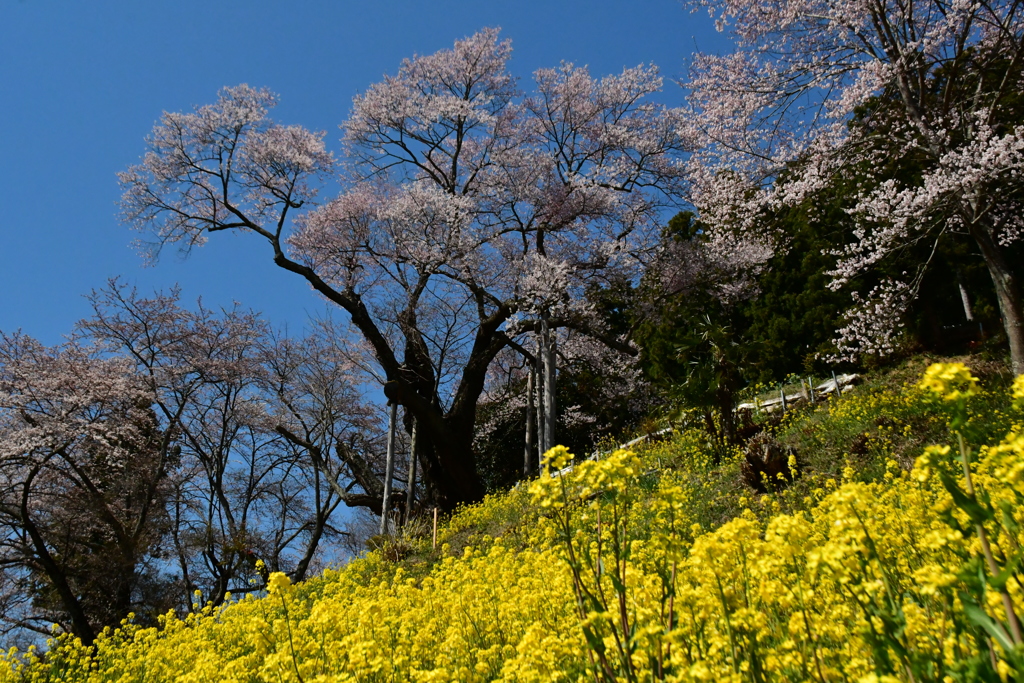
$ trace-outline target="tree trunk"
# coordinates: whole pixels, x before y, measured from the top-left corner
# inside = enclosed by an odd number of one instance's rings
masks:
[[[733,392],[727,389],[718,389],[718,407],[721,419],[721,440],[723,447],[727,447],[731,445],[735,442],[735,426],[734,397]]]
[[[545,444],[547,451],[556,445],[555,438],[556,405],[555,388],[556,371],[555,340],[548,327],[546,319],[542,319],[541,337],[544,362],[544,384]]]
[[[388,533],[390,506],[390,500],[394,462],[395,439],[397,412],[397,403],[391,402],[390,409],[388,427],[388,435],[383,497],[380,532],[381,535]]]
[[[1012,271],[1005,259],[1005,254],[988,227],[975,223],[971,228],[971,234],[976,240],[990,274],[996,293],[1004,328],[1008,339],[1012,372],[1015,376],[1024,374],[1024,311],[1017,283]]]
[[[475,429],[475,413],[469,415],[455,414],[442,417],[438,424],[417,420],[417,445],[421,458],[422,480],[430,485],[434,503],[445,512],[453,511],[458,505],[478,501],[484,497],[484,487],[476,471],[473,444]]]
[[[43,537],[30,516],[28,501],[32,483],[40,468],[34,468],[23,485],[20,509],[21,523],[28,535],[36,554],[36,559],[59,596],[64,607],[71,619],[72,633],[80,639],[84,645],[91,646],[96,634],[65,574],[51,554]]]
[[[527,392],[527,406],[526,415],[524,457],[524,466],[523,473],[524,477],[530,477],[532,470],[532,464],[533,454],[536,448],[535,437],[534,415],[535,407],[534,401],[535,383],[535,369],[531,368],[528,375]]]
[[[415,491],[417,475],[417,424],[414,417],[412,421],[410,442],[406,505],[404,513],[404,523],[407,525],[411,518],[413,506],[415,501]]]

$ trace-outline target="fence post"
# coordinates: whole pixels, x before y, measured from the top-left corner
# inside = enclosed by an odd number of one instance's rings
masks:
[[[783,414],[785,414],[787,407],[787,403],[785,394],[784,383],[780,383],[780,389],[781,409]]]

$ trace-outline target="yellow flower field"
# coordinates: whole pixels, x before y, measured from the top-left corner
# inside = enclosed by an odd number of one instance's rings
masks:
[[[842,481],[825,484],[804,511],[759,516],[748,510],[710,531],[693,520],[695,491],[685,470],[661,470],[652,455],[620,450],[598,461],[583,461],[568,476],[550,476],[457,513],[440,533],[445,544],[438,560],[392,562],[380,550],[298,586],[281,574],[271,575],[265,594],[179,619],[169,615],[159,629],[132,626],[102,636],[92,651],[63,636],[44,654],[8,652],[0,668],[0,681],[295,681],[303,683],[338,681],[1017,681],[1024,672],[1020,617],[1024,602],[1020,562],[1024,556],[1024,433],[1018,428],[990,446],[972,444],[969,418],[978,383],[962,365],[932,366],[915,392],[948,414],[950,442],[927,447],[909,472],[894,463],[877,482]],[[1006,403],[1018,419],[1024,401],[1024,378],[1016,379]],[[473,531],[494,518],[503,519],[502,533],[494,538]],[[570,455],[559,447],[546,456],[553,470],[568,464]]]

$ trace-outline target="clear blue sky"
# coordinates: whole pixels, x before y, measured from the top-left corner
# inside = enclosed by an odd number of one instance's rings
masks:
[[[244,83],[272,88],[282,99],[273,116],[281,122],[327,131],[331,148],[338,151],[339,125],[348,115],[352,97],[397,68],[403,58],[439,50],[485,26],[498,26],[513,43],[512,69],[527,90],[533,70],[567,61],[588,65],[596,76],[645,62],[658,64],[667,80],[664,103],[679,105],[683,91],[670,80],[683,75],[693,50],[714,51],[725,46],[706,15],[688,13],[677,0],[477,0],[312,1],[218,0],[0,0],[0,306],[0,331],[20,329],[48,344],[56,344],[89,309],[82,295],[118,275],[145,291],[181,284],[186,302],[201,295],[209,306],[229,306],[234,301],[263,312],[269,320],[299,333],[306,319],[324,306],[301,280],[275,268],[262,244],[245,236],[218,235],[184,262],[169,252],[156,267],[146,268],[129,244],[135,236],[117,220],[118,189],[115,174],[139,159],[145,148],[144,139],[163,110],[180,111],[213,101],[220,86]]]

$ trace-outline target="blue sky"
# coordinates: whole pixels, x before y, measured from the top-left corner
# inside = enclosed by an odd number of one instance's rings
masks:
[[[275,119],[328,132],[329,147],[338,151],[339,125],[348,115],[352,97],[397,68],[404,57],[435,52],[486,26],[499,26],[515,48],[510,67],[527,89],[533,70],[567,61],[588,65],[595,75],[619,72],[624,67],[654,62],[666,77],[665,104],[680,105],[683,91],[670,80],[684,75],[690,53],[725,49],[706,14],[692,14],[676,0],[420,1],[358,2],[231,0],[90,0],[0,0],[0,239],[0,331],[20,329],[48,344],[56,344],[89,309],[82,295],[119,275],[145,292],[180,284],[186,301],[202,296],[208,306],[230,306],[234,301],[263,312],[269,320],[298,334],[310,314],[319,314],[325,307],[300,279],[275,268],[262,244],[245,236],[220,235],[185,261],[168,252],[156,266],[145,268],[130,244],[135,236],[117,220],[117,172],[137,161],[145,149],[144,139],[163,110],[180,111],[213,101],[220,86],[242,83],[269,87],[281,96]]]

